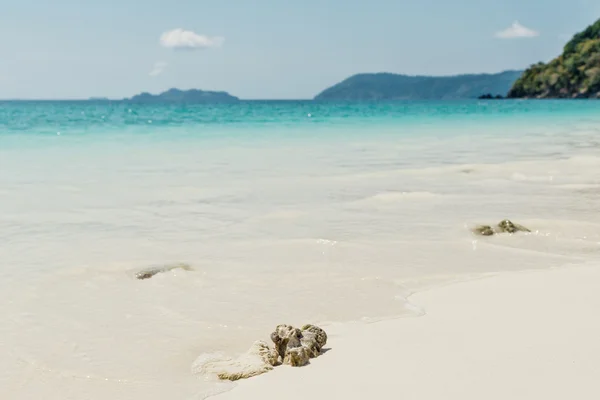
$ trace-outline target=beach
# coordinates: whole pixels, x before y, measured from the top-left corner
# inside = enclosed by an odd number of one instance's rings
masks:
[[[307,101],[262,102],[244,101],[230,105],[135,105],[105,102],[6,102],[0,109],[0,328],[0,398],[12,400],[203,399],[217,395],[251,398],[253,391],[323,379],[329,389],[361,393],[360,382],[382,396],[393,388],[415,398],[440,398],[433,390],[477,390],[470,376],[502,390],[545,379],[586,362],[578,349],[594,350],[593,326],[585,326],[596,295],[579,296],[596,281],[592,266],[600,264],[600,214],[596,211],[600,192],[600,102],[526,101],[483,102],[472,100],[441,102],[323,103]],[[281,368],[242,382],[223,382],[197,368],[203,359],[234,360],[259,339],[269,342],[272,329],[279,324],[319,324],[330,334],[329,351],[302,369]],[[507,218],[531,231],[480,237],[472,232],[478,224],[495,225]],[[596,370],[589,364],[572,378],[574,392],[586,388],[585,375]],[[154,268],[163,271],[143,280],[135,278],[139,272]],[[578,345],[574,360],[567,360],[572,341]],[[548,339],[563,353],[549,351]],[[568,336],[573,325],[580,336]],[[510,376],[515,386],[502,385]]]
[[[598,385],[600,346],[597,339],[600,334],[600,324],[594,316],[600,304],[600,268],[596,265],[541,271],[526,271],[496,275],[448,285],[421,292],[409,298],[412,304],[426,313],[422,316],[402,318],[369,324],[340,324],[327,327],[329,338],[325,353],[305,367],[297,368],[282,366],[267,374],[245,381],[228,393],[215,397],[219,400],[252,399],[279,399],[284,392],[287,399],[326,398],[363,399],[368,398],[425,400],[434,399],[489,400],[520,399],[591,399],[600,396]]]

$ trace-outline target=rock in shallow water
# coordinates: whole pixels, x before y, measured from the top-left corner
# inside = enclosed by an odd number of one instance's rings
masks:
[[[517,224],[514,223],[509,220],[503,220],[498,224],[498,228],[503,232],[514,233],[520,231],[525,232],[529,232],[531,231],[527,228],[521,225]]]
[[[480,225],[476,227],[473,229],[474,233],[484,236],[491,236],[495,233],[492,227],[487,225]]]
[[[504,233],[508,233],[512,234],[518,232],[532,232],[527,228],[518,224],[516,224],[509,220],[504,220],[497,224],[499,225],[493,227],[488,225],[482,225],[476,226],[473,230],[474,233],[483,236],[491,236],[495,234]]]
[[[143,269],[135,273],[135,278],[141,280],[148,279],[159,273],[162,273],[174,270],[175,269],[182,269],[187,271],[191,271],[192,269],[190,265],[183,263],[173,264],[161,266],[151,267]]]

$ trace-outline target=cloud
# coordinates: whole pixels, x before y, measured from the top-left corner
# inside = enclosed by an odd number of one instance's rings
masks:
[[[496,38],[506,39],[525,38],[530,38],[539,36],[539,32],[533,30],[526,27],[522,25],[516,20],[511,26],[504,30],[497,32],[495,35]]]
[[[214,37],[198,34],[192,31],[179,28],[165,32],[160,36],[160,43],[163,47],[177,49],[202,49],[220,47],[224,41],[224,38],[220,37]]]
[[[168,64],[165,62],[156,62],[153,68],[149,74],[149,76],[154,77],[158,76],[159,75],[164,71]]]

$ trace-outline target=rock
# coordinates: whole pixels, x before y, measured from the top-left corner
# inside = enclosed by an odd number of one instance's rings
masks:
[[[302,333],[298,329],[291,326],[283,324],[284,325],[278,325],[275,330],[271,335],[271,340],[274,342],[276,350],[283,363],[288,350],[288,349],[300,347],[302,345],[300,341],[302,337]]]
[[[135,273],[135,278],[141,280],[148,279],[159,273],[164,273],[176,269],[182,269],[187,271],[191,271],[192,269],[190,265],[183,263],[179,263],[177,264],[173,264],[169,265],[152,267],[146,268]]]
[[[326,332],[322,329],[316,326],[308,324],[309,325],[304,325],[302,328],[302,332],[303,334],[307,332],[313,333],[314,334],[319,345],[322,347],[326,344],[327,340],[327,336]]]
[[[473,229],[474,233],[484,236],[491,236],[495,233],[491,226],[485,225],[480,225],[476,227]]]
[[[204,375],[216,375],[219,379],[233,381],[244,379],[259,375],[272,370],[277,361],[278,355],[274,349],[269,347],[267,343],[263,341],[256,341],[246,353],[235,359],[225,357],[218,355],[209,355],[203,356],[197,359],[192,367],[192,372]]]
[[[137,273],[136,274],[136,278],[140,280],[148,279],[161,271],[155,270],[145,270]]]
[[[274,366],[278,364],[278,355],[277,351],[273,348],[269,347],[267,343],[263,341],[258,341],[254,343],[254,344],[248,352],[248,354],[253,354],[259,356],[263,361],[265,363],[269,365]]]
[[[326,344],[327,338],[325,331],[320,328],[313,325],[306,325],[300,330],[289,325],[279,325],[271,335],[271,339],[274,343],[278,356],[283,364],[288,364],[294,366],[302,366],[307,364],[310,358],[319,356],[324,345]]]
[[[309,363],[310,355],[310,350],[303,346],[299,346],[301,347],[290,348],[287,352],[283,361],[283,363],[294,367],[299,367],[307,365]]]
[[[501,95],[495,95],[494,97],[491,93],[488,93],[478,96],[478,99],[491,100],[500,100],[505,98]]]
[[[509,220],[503,220],[494,227],[487,225],[482,225],[476,226],[473,230],[474,233],[483,236],[491,236],[495,234],[502,233],[508,233],[512,234],[518,232],[531,232],[530,230],[522,225],[516,224]]]
[[[306,347],[309,352],[309,356],[312,358],[319,356],[323,347],[327,341],[327,336],[324,330],[318,327],[311,325],[305,325],[302,329],[301,333],[302,333],[301,343],[303,347]]]
[[[205,375],[216,375],[219,379],[234,381],[248,378],[268,372],[281,363],[296,367],[308,365],[310,358],[318,357],[327,341],[327,333],[322,329],[313,325],[305,325],[301,330],[289,325],[278,325],[271,335],[271,339],[275,344],[275,348],[271,348],[265,341],[256,341],[247,352],[235,359],[226,357],[219,354],[209,354],[199,357],[192,366],[192,372]]]
[[[515,224],[509,220],[502,220],[498,225],[498,227],[502,232],[515,233],[519,231],[528,232],[530,232],[530,230],[521,225],[517,224]]]

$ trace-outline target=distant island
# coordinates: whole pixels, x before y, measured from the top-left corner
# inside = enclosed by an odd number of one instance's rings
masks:
[[[508,94],[508,98],[600,98],[600,19],[583,31],[575,35],[565,46],[562,54],[546,64],[541,62],[532,66],[523,73],[522,77],[515,82]]]
[[[443,77],[427,76],[412,76],[387,73],[368,73],[355,75],[325,90],[316,96],[314,100],[338,100],[361,101],[396,100],[413,100],[474,99],[488,93],[493,96],[502,96],[506,95],[514,83],[521,75],[523,71],[506,71],[501,73],[491,74],[469,74]]]
[[[239,98],[231,95],[226,92],[206,91],[196,89],[186,90],[181,90],[173,88],[157,95],[153,95],[149,93],[145,92],[128,99],[124,99],[125,102],[146,104],[183,103],[195,104],[200,103],[231,103],[238,102]]]

